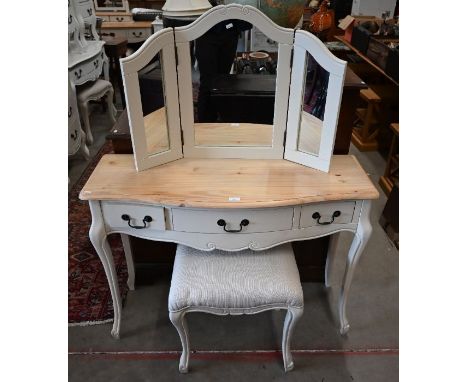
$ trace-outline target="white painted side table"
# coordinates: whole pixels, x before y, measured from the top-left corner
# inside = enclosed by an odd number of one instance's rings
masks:
[[[136,172],[132,155],[110,154],[103,157],[81,192],[80,199],[89,201],[92,217],[90,238],[103,264],[110,286],[114,307],[114,322],[111,334],[115,337],[119,337],[122,309],[119,288],[111,250],[107,240],[107,234],[118,233],[122,235],[129,271],[129,287],[133,290],[134,274],[132,257],[128,244],[128,235],[151,240],[179,243],[198,249],[208,251],[216,249],[235,251],[244,249],[263,250],[288,242],[316,238],[348,230],[355,235],[348,254],[346,270],[342,281],[339,305],[340,330],[343,335],[349,330],[346,307],[354,270],[372,231],[369,219],[371,200],[378,198],[378,192],[356,159],[351,155],[333,156],[329,174],[284,160],[202,159],[185,158],[141,172]],[[333,252],[335,246],[331,244],[326,267],[326,285],[329,286]]]

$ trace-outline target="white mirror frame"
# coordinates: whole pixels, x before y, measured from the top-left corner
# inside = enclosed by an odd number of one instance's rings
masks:
[[[342,93],[347,63],[333,55],[318,38],[306,31],[297,30],[295,34],[293,63],[292,68],[286,140],[284,158],[297,163],[323,171],[328,172],[333,151]],[[304,91],[306,79],[306,51],[310,54],[322,68],[329,72],[326,103],[318,156],[298,150],[299,137],[304,98]]]
[[[290,70],[291,57],[294,39],[294,30],[278,26],[259,10],[251,6],[244,6],[237,4],[233,4],[226,6],[218,6],[211,9],[202,15],[198,19],[188,26],[174,28],[175,39],[178,57],[178,65],[177,69],[181,110],[181,122],[184,139],[184,157],[197,158],[231,158],[254,159],[282,159],[284,151],[284,134],[286,126],[291,68]],[[272,137],[272,145],[268,147],[255,147],[195,146],[195,139],[193,104],[191,62],[189,50],[190,42],[200,37],[212,27],[221,22],[230,19],[243,20],[254,25],[267,36],[278,43],[279,47]]]
[[[100,7],[98,4],[98,0],[94,0],[95,11],[105,12],[108,11],[117,11],[129,13],[129,7],[128,0],[122,0],[122,7]]]
[[[179,96],[177,86],[177,79],[175,54],[174,33],[172,28],[165,28],[150,36],[140,48],[133,54],[120,60],[124,86],[127,110],[131,133],[136,169],[140,171],[178,159],[183,157],[182,151],[179,108]],[[163,88],[166,112],[166,122],[169,140],[169,150],[153,154],[147,152],[147,139],[145,131],[138,72],[146,66],[155,56],[159,51],[162,55],[163,67]]]

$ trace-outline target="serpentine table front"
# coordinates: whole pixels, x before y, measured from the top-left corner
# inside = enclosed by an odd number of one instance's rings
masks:
[[[121,233],[129,271],[129,288],[133,289],[134,271],[131,252],[128,243],[128,235],[152,240],[179,243],[206,251],[217,249],[235,251],[243,249],[262,250],[287,242],[316,238],[342,231],[352,231],[355,236],[350,248],[339,301],[340,330],[343,335],[350,329],[346,315],[346,305],[354,269],[371,233],[369,214],[372,199],[378,198],[378,192],[353,155],[332,156],[329,174],[285,160],[235,159],[193,159],[185,158],[140,172],[135,172],[133,155],[110,154],[103,156],[80,194],[80,199],[89,201],[92,217],[90,239],[103,264],[109,283],[113,300],[114,311],[113,336],[119,338],[122,307],[114,262],[106,235],[113,233]],[[329,284],[334,245],[331,245],[327,260],[325,284]]]

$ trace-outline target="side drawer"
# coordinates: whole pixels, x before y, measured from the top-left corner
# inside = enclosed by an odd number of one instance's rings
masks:
[[[347,201],[345,202],[338,202],[320,203],[304,206],[301,209],[300,224],[300,228],[302,228],[320,225],[327,225],[327,223],[332,222],[332,224],[346,224],[352,222],[356,203],[355,201]],[[337,211],[339,212],[339,216],[333,217],[333,214]]]
[[[101,207],[105,222],[107,227],[113,229],[128,229],[138,231],[161,231],[165,230],[165,226],[164,207],[139,204],[133,204],[108,201],[102,201]],[[147,216],[151,217],[151,221],[145,223],[143,219]],[[129,226],[129,222],[134,227],[146,227],[144,228],[133,228]],[[124,215],[128,215],[129,221],[128,221],[123,218]]]
[[[127,34],[125,30],[123,29],[117,29],[101,28],[101,35],[104,36],[117,37],[121,37],[127,39]]]
[[[288,230],[292,229],[293,217],[294,208],[256,209],[243,209],[239,210],[221,209],[209,209],[211,210],[180,208],[172,208],[173,229],[176,231],[206,233],[226,233],[225,230],[236,231],[242,229],[239,233],[251,233],[266,232]],[[248,220],[248,225],[243,226],[239,223],[244,220]],[[218,223],[221,219],[226,223],[224,227]]]
[[[109,20],[112,22],[132,22],[133,20],[132,16],[130,15],[120,15],[112,16],[113,15],[109,16]]]

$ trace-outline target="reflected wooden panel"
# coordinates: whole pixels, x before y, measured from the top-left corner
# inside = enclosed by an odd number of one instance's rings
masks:
[[[323,121],[314,116],[308,112],[302,111],[300,131],[299,130],[298,150],[302,152],[308,153],[314,155],[319,155],[321,137],[322,133]]]
[[[239,146],[272,147],[272,136],[273,126],[266,124],[236,123],[194,123],[195,137],[195,146],[215,146],[220,147]]]
[[[163,107],[149,114],[144,117],[144,125],[145,129],[147,146],[147,150],[149,154],[154,154],[162,152],[169,150],[169,141],[167,127],[166,115],[166,111],[165,107]]]

